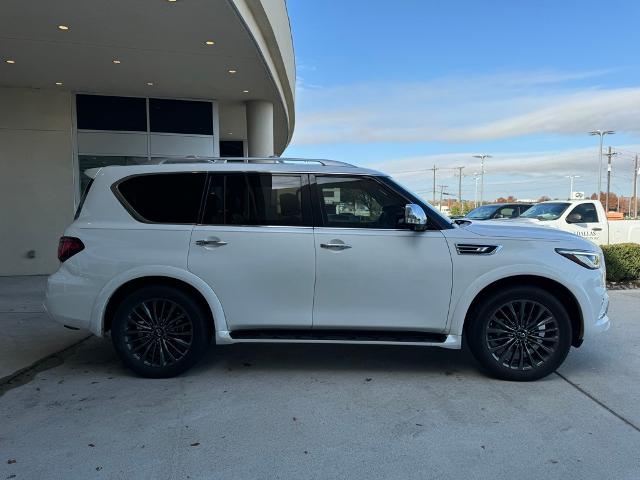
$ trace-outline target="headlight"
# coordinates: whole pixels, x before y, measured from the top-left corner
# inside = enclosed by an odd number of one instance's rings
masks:
[[[601,265],[600,256],[599,252],[595,252],[580,250],[575,250],[558,248],[554,250],[559,254],[584,267],[593,270],[599,269]]]

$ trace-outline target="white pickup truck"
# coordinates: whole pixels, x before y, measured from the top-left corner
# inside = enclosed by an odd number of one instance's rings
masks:
[[[495,221],[501,223],[505,222],[523,224],[533,224],[537,226],[546,226],[566,231],[587,239],[599,245],[603,245],[629,242],[640,243],[640,220],[608,220],[601,202],[590,200],[574,200],[572,201],[549,201],[536,204],[516,219]]]

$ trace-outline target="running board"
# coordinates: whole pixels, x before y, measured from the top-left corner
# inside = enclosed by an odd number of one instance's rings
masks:
[[[357,330],[323,329],[296,330],[280,329],[273,329],[269,330],[240,330],[228,332],[233,340],[259,340],[326,341],[367,342],[398,343],[444,343],[447,339],[447,335],[434,333],[411,331]]]
[[[219,330],[215,332],[216,344],[251,343],[302,343],[335,344],[385,345],[430,346],[451,349],[462,349],[462,336],[410,331],[375,331],[335,329],[301,330],[284,329],[252,330],[235,330],[233,331]]]

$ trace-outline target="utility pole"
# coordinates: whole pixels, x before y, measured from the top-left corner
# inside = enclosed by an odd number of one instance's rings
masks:
[[[638,169],[638,155],[636,155],[635,158],[633,181],[633,218],[637,220],[638,212],[638,206],[637,189]],[[631,216],[631,211],[630,214]]]
[[[448,187],[447,185],[438,185],[440,188],[440,197],[439,208],[441,212],[442,210],[442,206],[444,191],[444,189]]]
[[[608,157],[607,176],[607,188],[605,200],[605,212],[609,212],[609,203],[610,189],[611,179],[612,161],[612,157],[618,153],[616,152],[612,152],[611,146],[608,146],[608,154],[604,154]]]
[[[598,183],[597,195],[598,201],[600,198],[600,194],[602,189],[601,186],[602,173],[603,153],[603,138],[607,135],[611,135],[616,133],[612,130],[605,130],[607,131],[599,130],[595,130],[588,133],[593,136],[599,136],[600,141],[599,144],[599,160]]]
[[[565,177],[568,178],[570,178],[570,195],[569,197],[570,201],[573,197],[574,185],[574,179],[576,178],[580,178],[580,176],[578,175],[569,175]]]
[[[460,206],[460,213],[464,215],[464,209],[462,199],[462,179],[463,175],[462,171],[465,167],[463,166],[459,166],[461,167],[455,167],[458,171],[458,198]]]
[[[438,169],[434,164],[433,168],[429,169],[430,170],[433,172],[433,189],[432,191],[433,199],[432,203],[435,207],[436,201],[436,172]]]
[[[475,155],[472,157],[481,159],[481,169],[480,176],[481,174],[480,191],[480,205],[484,204],[483,203],[484,187],[484,177],[485,171],[484,166],[484,162],[486,158],[492,158],[492,156],[487,154],[478,154],[480,155]]]

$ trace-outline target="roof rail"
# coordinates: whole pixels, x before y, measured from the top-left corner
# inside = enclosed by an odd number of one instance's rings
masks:
[[[332,160],[318,159],[287,158],[273,157],[267,157],[263,158],[257,157],[232,157],[228,158],[223,158],[215,159],[213,163],[256,163],[275,164],[298,163],[315,163],[324,166],[336,166],[355,167],[354,165],[344,162]]]
[[[215,163],[214,159],[202,158],[191,158],[188,157],[184,158],[165,158],[160,160],[157,164],[173,164],[194,163]]]
[[[205,163],[253,163],[276,164],[299,163],[312,163],[324,166],[331,166],[356,167],[353,165],[345,162],[321,159],[282,158],[278,157],[231,157],[219,158],[187,157],[177,157],[175,158],[165,158],[157,160],[157,164],[182,164]]]

